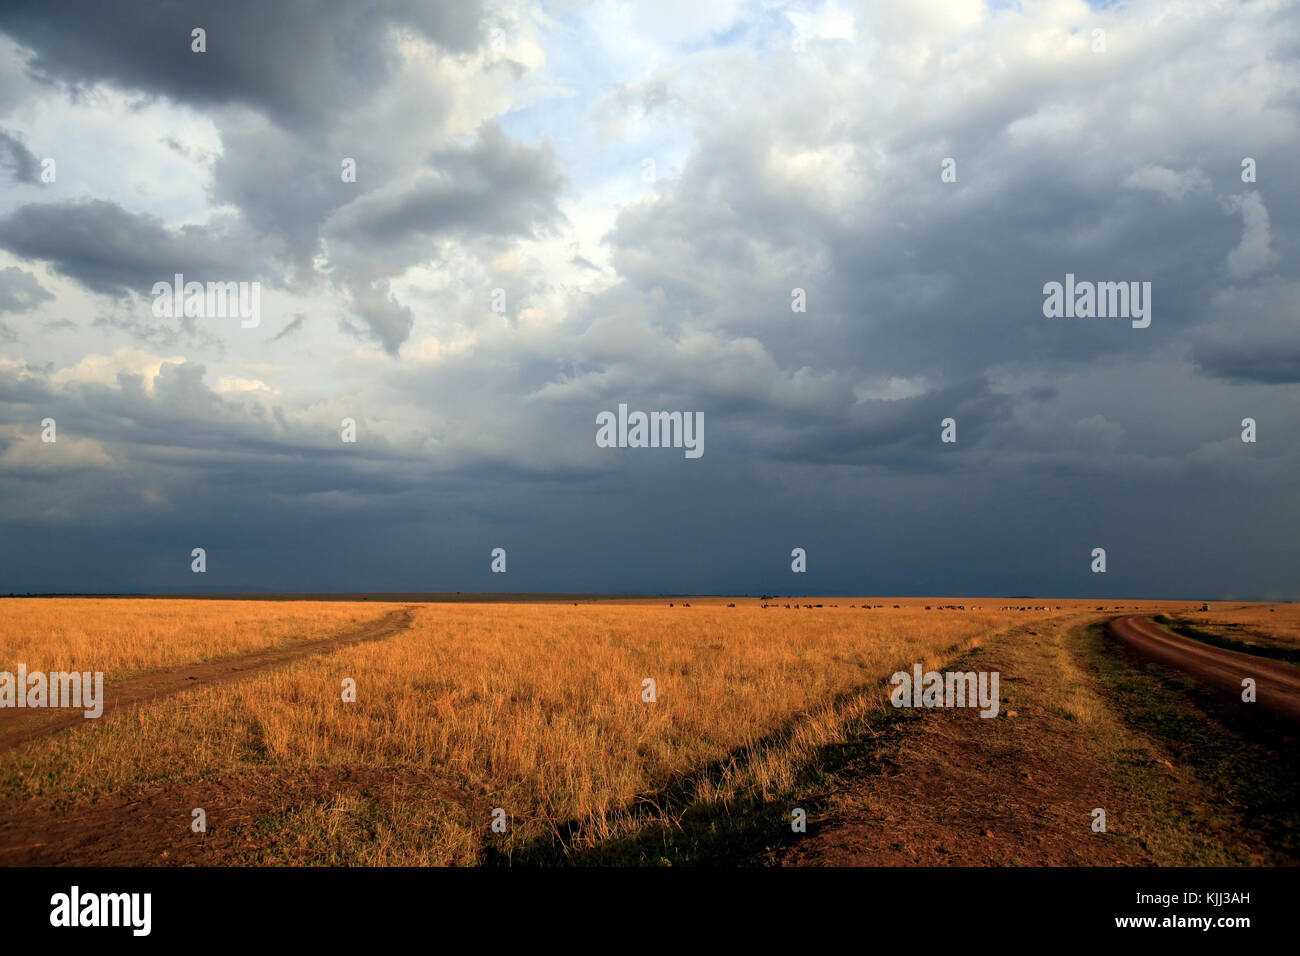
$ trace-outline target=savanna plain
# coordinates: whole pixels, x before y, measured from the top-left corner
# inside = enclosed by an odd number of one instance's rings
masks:
[[[1113,638],[1108,624],[1137,614],[1180,639],[1300,670],[1300,607],[1290,604],[970,598],[609,598],[425,601],[404,594],[401,600],[264,600],[93,598],[0,598],[0,672],[104,672],[105,710],[97,720],[55,709],[0,708],[0,865],[897,865],[1294,864],[1300,857],[1293,727],[1241,707],[1175,667],[1148,660]],[[996,670],[1001,674],[999,712],[891,707],[889,676],[918,664],[928,669]]]

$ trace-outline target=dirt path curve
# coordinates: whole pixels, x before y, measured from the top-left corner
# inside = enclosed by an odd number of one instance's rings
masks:
[[[1170,633],[1146,616],[1127,616],[1113,620],[1108,627],[1108,633],[1142,656],[1183,670],[1207,685],[1230,694],[1240,702],[1245,677],[1256,681],[1257,704],[1244,706],[1255,706],[1300,724],[1300,667],[1249,654],[1214,647]]]
[[[135,706],[188,690],[246,678],[286,665],[309,655],[328,652],[354,644],[384,639],[406,630],[411,626],[415,607],[405,607],[391,612],[376,620],[361,623],[330,637],[296,643],[207,662],[199,662],[151,672],[118,683],[105,685],[103,717],[124,707]],[[47,710],[39,712],[43,720],[33,724],[37,711],[6,708],[0,711],[0,754],[58,731],[87,722],[82,710]]]

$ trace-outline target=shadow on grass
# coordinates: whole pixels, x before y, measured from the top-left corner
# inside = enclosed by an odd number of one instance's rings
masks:
[[[820,747],[814,756],[794,769],[795,787],[766,797],[748,791],[723,800],[702,798],[706,791],[713,791],[729,767],[742,764],[757,754],[787,744],[807,714],[802,714],[759,741],[732,750],[719,760],[678,776],[654,792],[643,795],[623,812],[643,822],[624,836],[596,840],[590,819],[570,820],[555,828],[553,837],[510,847],[485,847],[484,866],[701,866],[772,865],[774,853],[802,838],[791,829],[793,808],[804,808],[810,821],[815,819],[831,786],[851,770],[861,772],[872,764],[874,756],[890,747],[901,722],[915,715],[888,706],[888,680],[879,679],[836,695],[831,704],[840,714],[861,697],[875,698],[878,705],[843,725],[844,740]],[[946,665],[959,667],[973,651],[965,651]]]
[[[629,818],[645,821],[624,836],[597,840],[591,819],[573,819],[555,827],[553,836],[506,848],[484,847],[484,866],[583,866],[762,865],[761,854],[798,838],[791,830],[791,810],[799,805],[812,817],[816,802],[807,793],[822,788],[858,756],[863,742],[872,740],[879,726],[894,716],[875,709],[846,725],[846,741],[821,748],[815,757],[796,769],[796,792],[772,794],[766,799],[755,793],[738,793],[724,802],[702,799],[702,794],[720,784],[728,768],[741,765],[757,754],[787,744],[806,715],[802,714],[760,740],[734,749],[716,761],[677,776],[653,792],[645,794],[622,810]],[[879,696],[888,683],[879,679],[837,695],[831,703],[839,713],[863,696]]]

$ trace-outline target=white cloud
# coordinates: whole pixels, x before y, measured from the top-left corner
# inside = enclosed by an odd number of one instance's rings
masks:
[[[244,378],[231,375],[224,375],[219,377],[214,390],[219,393],[262,392],[273,395],[281,394],[279,389],[269,386],[260,380]]]
[[[156,379],[164,363],[182,363],[187,360],[183,355],[175,355],[166,357],[154,355],[137,348],[123,346],[108,354],[88,354],[74,365],[54,372],[50,377],[51,383],[60,387],[71,384],[92,383],[115,386],[119,372],[143,377],[146,392],[153,393]]]

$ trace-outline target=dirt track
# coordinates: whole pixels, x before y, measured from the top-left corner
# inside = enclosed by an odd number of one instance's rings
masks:
[[[249,677],[266,670],[288,664],[310,654],[327,652],[352,644],[387,638],[410,627],[414,609],[407,607],[392,612],[376,620],[364,622],[331,637],[297,643],[214,661],[189,664],[149,673],[104,687],[104,716],[121,708],[137,705],[187,690]],[[19,747],[33,740],[69,727],[87,723],[82,710],[37,712],[7,708],[0,711],[0,753]]]
[[[1256,681],[1257,703],[1243,706],[1259,708],[1300,724],[1300,668],[1253,655],[1217,648],[1167,632],[1148,617],[1127,615],[1110,622],[1108,633],[1142,656],[1183,670],[1207,685],[1232,696],[1228,699],[1240,702],[1245,677]]]

